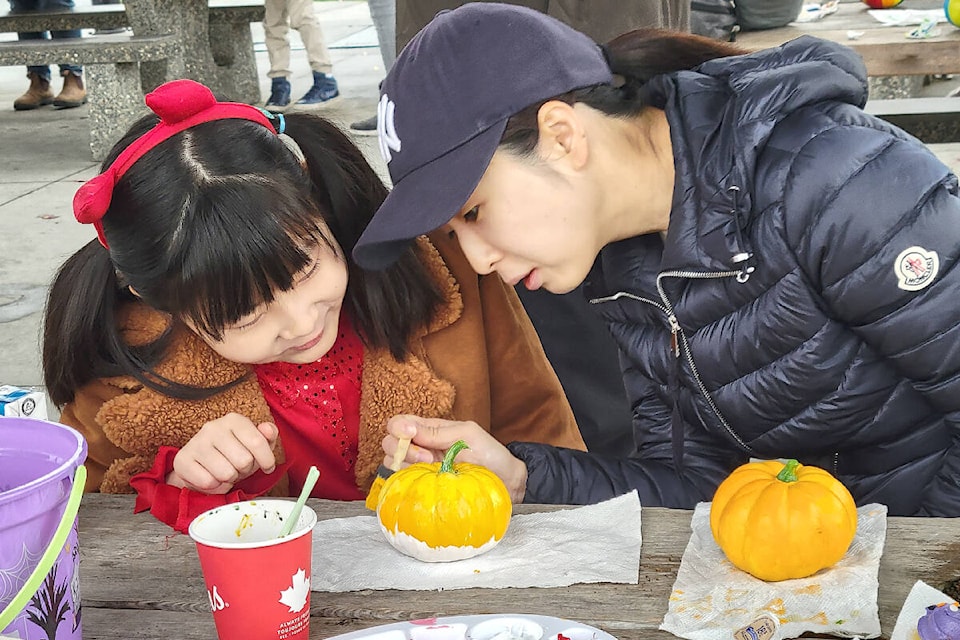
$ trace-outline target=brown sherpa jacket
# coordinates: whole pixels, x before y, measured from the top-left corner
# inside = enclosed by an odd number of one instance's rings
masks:
[[[476,421],[502,442],[533,441],[580,449],[585,448],[567,400],[514,290],[495,275],[477,276],[454,241],[442,232],[418,240],[429,272],[440,284],[446,299],[431,326],[411,341],[411,356],[399,363],[386,350],[365,347],[361,388],[359,448],[355,471],[358,487],[366,492],[384,455],[380,447],[387,420],[398,413]],[[87,491],[130,494],[129,478],[150,468],[161,445],[183,447],[204,423],[234,411],[256,422],[273,421],[255,375],[248,375],[239,385],[203,401],[186,401],[165,396],[126,376],[96,380],[85,385],[62,411],[60,421],[79,430],[89,443]],[[188,385],[217,386],[251,373],[251,367],[224,360],[190,331],[178,329],[168,356],[155,368],[159,375]],[[162,314],[142,305],[129,305],[122,317],[122,331],[129,344],[143,344],[159,336],[170,321]],[[290,491],[285,477],[270,493],[285,495]]]

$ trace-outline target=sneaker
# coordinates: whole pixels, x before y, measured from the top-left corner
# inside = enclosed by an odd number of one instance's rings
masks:
[[[281,111],[287,107],[290,103],[291,91],[291,86],[288,80],[283,77],[277,77],[272,79],[271,88],[271,93],[265,105],[266,109],[272,111]]]
[[[349,124],[349,127],[351,131],[359,135],[377,135],[377,131],[378,119],[376,114],[368,118]]]
[[[337,81],[332,75],[314,71],[313,73],[314,83],[310,90],[296,103],[299,105],[316,105],[325,103],[339,96]]]

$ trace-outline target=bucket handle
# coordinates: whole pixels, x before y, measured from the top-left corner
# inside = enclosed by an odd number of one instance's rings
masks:
[[[14,619],[38,590],[43,580],[53,565],[65,543],[77,515],[87,474],[85,466],[81,465],[76,470],[73,484],[63,516],[49,545],[44,552],[39,562],[23,586],[7,607],[0,614],[0,631],[4,630]]]

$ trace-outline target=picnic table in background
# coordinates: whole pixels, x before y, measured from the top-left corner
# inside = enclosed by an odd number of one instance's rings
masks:
[[[870,76],[960,74],[960,29],[946,22],[938,24],[939,35],[915,40],[905,36],[913,28],[909,26],[887,26],[869,15],[870,7],[857,0],[840,2],[837,12],[811,22],[795,22],[783,27],[768,30],[739,32],[736,43],[751,51],[777,46],[802,35],[812,35],[849,46],[862,56]],[[910,0],[885,11],[906,10],[938,10],[942,15],[943,5],[942,0]],[[848,37],[848,32],[862,32],[856,39]]]

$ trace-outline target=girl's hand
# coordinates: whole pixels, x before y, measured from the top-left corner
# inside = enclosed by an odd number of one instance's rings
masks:
[[[384,465],[389,467],[397,447],[398,437],[412,437],[412,443],[407,453],[404,466],[418,462],[437,462],[443,459],[445,451],[458,440],[463,440],[470,446],[457,456],[457,461],[469,462],[487,467],[503,480],[514,502],[522,502],[526,487],[527,471],[525,464],[511,454],[509,450],[475,422],[469,421],[462,422],[400,414],[390,419],[387,425],[387,435],[384,439],[382,445],[385,452]]]
[[[174,457],[174,469],[167,477],[168,484],[210,494],[224,494],[230,491],[235,484],[261,469],[267,474],[272,473],[276,466],[276,460],[272,450],[278,436],[278,429],[271,423],[262,423],[256,426],[250,419],[235,413],[230,413],[220,418],[206,423]]]

